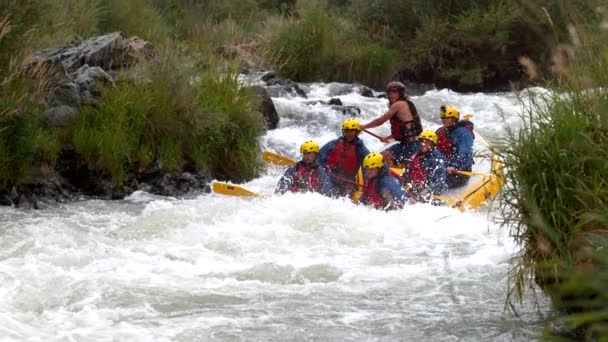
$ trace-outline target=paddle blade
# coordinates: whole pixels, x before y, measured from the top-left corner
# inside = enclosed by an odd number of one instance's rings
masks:
[[[263,151],[263,160],[269,163],[282,166],[291,166],[295,164],[294,160],[288,157],[277,154],[272,152],[267,151]]]
[[[233,196],[249,196],[262,197],[266,197],[266,195],[256,193],[234,184],[231,184],[219,182],[215,182],[212,187],[214,192],[216,193]]]

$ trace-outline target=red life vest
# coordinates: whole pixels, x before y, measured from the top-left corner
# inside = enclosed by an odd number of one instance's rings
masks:
[[[321,185],[317,171],[317,165],[307,165],[300,162],[297,167],[296,171],[293,175],[289,191],[294,192],[319,192]]]
[[[363,192],[360,200],[364,203],[372,206],[376,209],[383,209],[385,205],[384,200],[377,191],[376,185],[377,187],[378,178],[374,178],[370,181],[365,183],[363,188]],[[390,168],[388,174],[384,177],[395,177],[401,182],[401,176]]]
[[[396,114],[392,116],[390,120],[391,128],[391,134],[396,140],[401,141],[410,141],[414,138],[418,136],[422,131],[422,127],[421,120],[416,108],[413,103],[409,100],[398,100],[401,101],[406,101],[409,107],[410,111],[412,115],[412,120],[406,121],[402,121]]]
[[[340,140],[328,155],[326,163],[327,166],[330,171],[350,177],[354,179],[357,173],[360,164],[357,158],[356,151],[356,147],[354,144],[350,144],[347,148],[344,139],[340,139]]]
[[[440,127],[436,132],[438,138],[436,148],[440,150],[446,157],[450,157],[454,151],[454,147],[445,127]]]
[[[424,187],[425,182],[426,178],[426,173],[424,169],[421,164],[422,159],[420,154],[416,154],[414,158],[408,166],[408,172],[407,174],[408,178],[411,182],[413,188],[420,188]]]
[[[361,199],[362,202],[368,205],[370,205],[376,209],[380,209],[384,208],[384,200],[377,191],[376,188],[377,182],[377,178],[373,178],[370,182],[366,182],[363,189],[363,193]]]
[[[438,139],[436,147],[447,157],[458,153],[457,148],[453,143],[450,136],[451,132],[458,127],[465,127],[470,130],[473,135],[473,125],[471,121],[465,120],[460,120],[453,126],[449,130],[444,127],[440,127],[436,132]]]

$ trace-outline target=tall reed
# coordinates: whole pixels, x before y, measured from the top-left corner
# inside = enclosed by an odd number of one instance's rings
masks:
[[[608,34],[602,16],[587,17],[574,17],[569,26],[571,34],[569,44],[559,45],[553,52],[553,70],[558,78],[548,93],[528,92],[531,96],[521,117],[523,126],[518,130],[507,129],[507,137],[499,148],[508,168],[506,189],[502,194],[502,212],[504,222],[520,247],[509,276],[510,291],[508,300],[511,306],[536,284],[550,296],[555,307],[568,313],[561,319],[589,340],[608,338],[608,296],[605,290],[608,285],[608,172],[608,94],[603,87],[608,83]]]

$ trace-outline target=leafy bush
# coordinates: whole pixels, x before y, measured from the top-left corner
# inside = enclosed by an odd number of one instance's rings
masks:
[[[351,7],[349,13],[355,23],[357,23],[361,31],[370,33],[372,37],[379,35],[384,36],[388,34],[391,38],[391,44],[400,49],[407,49],[407,43],[414,35],[416,28],[420,26],[419,17],[425,13],[416,13],[416,9],[418,5],[418,1],[412,0],[401,1],[381,0],[352,0]],[[434,7],[432,14],[436,12],[438,7]]]
[[[503,2],[497,2],[490,6],[474,6],[453,17],[450,22],[434,17],[425,19],[412,42],[412,49],[407,53],[409,62],[424,68],[433,70],[436,80],[446,85],[456,86],[461,85],[467,86],[483,84],[488,80],[508,80],[514,73],[514,57],[509,52],[510,45],[517,31],[515,26],[516,17],[510,6]]]

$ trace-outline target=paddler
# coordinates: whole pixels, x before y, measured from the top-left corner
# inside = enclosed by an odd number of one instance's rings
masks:
[[[450,189],[460,187],[466,185],[470,177],[465,175],[457,174],[456,171],[472,171],[473,159],[474,126],[472,122],[467,119],[460,120],[460,114],[458,108],[452,105],[440,106],[440,116],[443,126],[439,128],[436,132],[438,138],[437,147],[447,158],[447,184]]]
[[[373,207],[376,209],[393,210],[403,208],[405,201],[405,193],[401,186],[400,180],[398,175],[394,174],[384,162],[383,157],[380,153],[375,152],[371,152],[363,160],[365,183],[360,201],[362,203]]]
[[[420,147],[418,151],[411,162],[407,164],[402,178],[408,189],[407,194],[409,204],[414,204],[418,202],[431,202],[433,199],[433,195],[440,195],[448,189],[445,157],[436,147],[438,138],[435,132],[426,130],[419,135]]]
[[[302,160],[287,169],[279,181],[275,193],[282,194],[288,191],[296,193],[311,192],[317,192],[329,196],[333,196],[333,189],[332,184],[325,170],[317,164],[316,159],[319,152],[319,146],[314,140],[306,140],[300,147],[300,152],[302,155]]]

